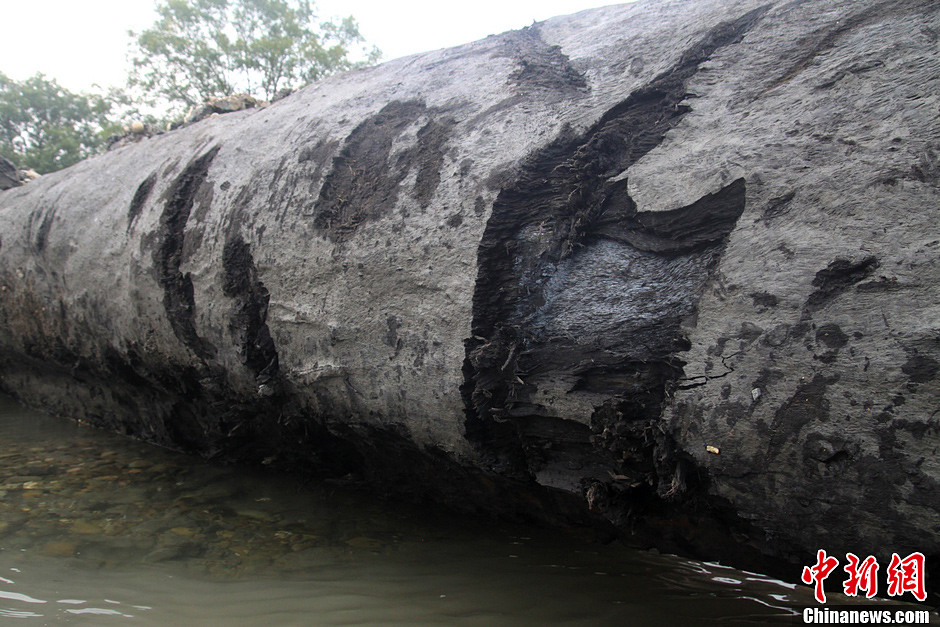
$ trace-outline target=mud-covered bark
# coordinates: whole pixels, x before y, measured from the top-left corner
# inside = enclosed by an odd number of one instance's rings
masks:
[[[362,222],[374,220],[394,206],[403,180],[416,165],[419,169],[411,193],[420,202],[422,207],[427,207],[439,183],[442,160],[442,147],[449,137],[454,120],[441,116],[418,101],[399,102],[394,100],[376,114],[359,124],[347,138],[321,188],[315,210],[314,224],[326,235],[335,241],[346,241]],[[421,126],[417,133],[417,142],[412,149],[400,152],[391,161],[392,145],[411,124],[428,115],[435,116]]]
[[[204,360],[213,357],[216,349],[207,341],[198,335],[194,323],[195,308],[193,283],[190,275],[181,271],[185,230],[199,190],[207,175],[208,169],[220,148],[216,146],[190,163],[173,183],[166,194],[164,209],[160,219],[159,243],[153,254],[153,262],[158,273],[158,281],[164,292],[164,308],[176,336],[198,356]]]
[[[738,42],[768,9],[761,7],[715,27],[686,51],[675,65],[610,110],[584,134],[560,139],[527,159],[516,182],[504,186],[496,200],[480,245],[473,309],[473,337],[467,340],[464,393],[468,408],[467,435],[497,468],[518,476],[541,476],[541,482],[571,489],[616,475],[631,483],[671,481],[672,471],[661,479],[650,469],[634,472],[625,450],[637,447],[645,457],[664,456],[656,442],[643,435],[658,420],[667,392],[683,371],[678,353],[688,347],[678,325],[695,311],[696,300],[718,263],[725,240],[745,208],[746,184],[742,178],[686,207],[666,212],[639,212],[628,192],[626,179],[618,176],[661,143],[667,131],[679,124],[688,107],[683,104],[688,82],[715,51]],[[598,416],[578,422],[577,403],[599,407]],[[564,397],[561,411],[551,406]]]
[[[128,211],[127,218],[128,224],[127,229],[130,230],[142,210],[144,204],[149,198],[157,179],[156,173],[151,173],[138,187],[131,201]]]
[[[266,322],[270,297],[269,292],[257,278],[257,271],[247,243],[241,237],[234,237],[226,242],[222,256],[224,276],[222,286],[223,294],[236,300],[236,311],[231,320],[231,329],[234,335],[240,337],[239,348],[244,363],[255,376],[261,385],[268,384],[280,374],[277,352]]]

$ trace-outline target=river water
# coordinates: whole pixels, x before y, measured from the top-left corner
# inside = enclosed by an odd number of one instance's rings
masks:
[[[468,519],[437,511],[383,502],[354,487],[335,484],[311,485],[277,474],[214,465],[26,409],[0,395],[0,620],[0,624],[51,625],[535,625],[790,624],[800,608],[812,604],[811,588],[713,564],[610,545],[602,546],[558,532]]]

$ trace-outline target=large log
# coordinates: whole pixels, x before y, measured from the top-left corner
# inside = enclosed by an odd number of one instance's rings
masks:
[[[32,404],[168,446],[213,456],[332,472],[359,471],[454,503],[560,512],[578,502],[644,537],[689,551],[728,546],[732,535],[757,553],[803,562],[818,548],[861,555],[919,551],[940,560],[940,415],[940,237],[939,6],[934,0],[636,2],[559,18],[456,48],[423,54],[330,78],[266,107],[218,116],[107,153],[0,195],[0,381],[5,390]]]

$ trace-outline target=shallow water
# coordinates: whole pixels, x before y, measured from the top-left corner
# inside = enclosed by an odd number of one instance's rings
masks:
[[[793,615],[812,601],[810,588],[712,564],[628,549],[617,544],[603,546],[546,530],[471,520],[430,510],[385,503],[351,487],[336,484],[306,485],[283,475],[214,465],[31,411],[0,395],[0,620],[2,624],[149,625],[618,625],[791,623]]]

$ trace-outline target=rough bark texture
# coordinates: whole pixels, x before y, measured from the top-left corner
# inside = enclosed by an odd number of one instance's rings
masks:
[[[0,384],[24,401],[158,443],[208,455],[330,473],[360,472],[390,487],[476,508],[568,521],[599,514],[640,541],[703,555],[808,564],[816,549],[879,556],[920,551],[940,563],[940,234],[937,229],[940,200],[940,7],[932,0],[641,2],[559,18],[453,49],[414,56],[319,82],[268,107],[217,116],[110,152],[0,195]]]

